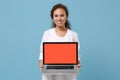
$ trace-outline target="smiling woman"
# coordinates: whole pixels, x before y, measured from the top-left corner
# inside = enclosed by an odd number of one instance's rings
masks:
[[[51,11],[51,16],[53,23],[52,27],[54,28],[45,31],[43,35],[42,41],[40,47],[40,58],[39,56],[40,69],[43,69],[43,43],[46,42],[77,42],[78,44],[78,51],[80,47],[80,43],[79,42],[77,33],[71,30],[70,25],[68,21],[68,11],[66,6],[62,4],[57,4],[54,6],[53,7]],[[56,74],[52,75],[54,74],[49,75],[45,74],[42,74],[42,80],[59,80],[57,79],[62,80],[77,80],[76,75],[77,77],[77,73],[67,74],[61,73],[61,75],[58,74],[54,75]],[[78,64],[78,68],[80,68],[80,60],[79,55],[77,60],[78,60],[77,66]]]

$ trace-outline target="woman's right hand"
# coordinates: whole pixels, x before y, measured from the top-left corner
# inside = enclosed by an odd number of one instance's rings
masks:
[[[43,69],[43,60],[39,60],[39,65],[40,69]]]

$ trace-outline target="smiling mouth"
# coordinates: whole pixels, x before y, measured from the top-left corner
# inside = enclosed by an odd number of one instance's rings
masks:
[[[61,24],[63,22],[58,22],[56,23]]]

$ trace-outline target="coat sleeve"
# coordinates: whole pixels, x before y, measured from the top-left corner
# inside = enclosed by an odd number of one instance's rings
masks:
[[[45,31],[43,34],[42,40],[40,45],[40,49],[39,60],[42,60],[43,58],[43,42],[46,42],[47,38],[46,40],[47,36],[47,32]]]
[[[74,37],[74,41],[77,42],[78,42],[78,59],[79,61],[81,56],[80,53],[80,42],[78,36],[78,35],[75,31]]]

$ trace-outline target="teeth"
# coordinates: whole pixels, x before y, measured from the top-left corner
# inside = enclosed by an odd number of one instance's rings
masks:
[[[62,22],[57,22],[60,23]]]

